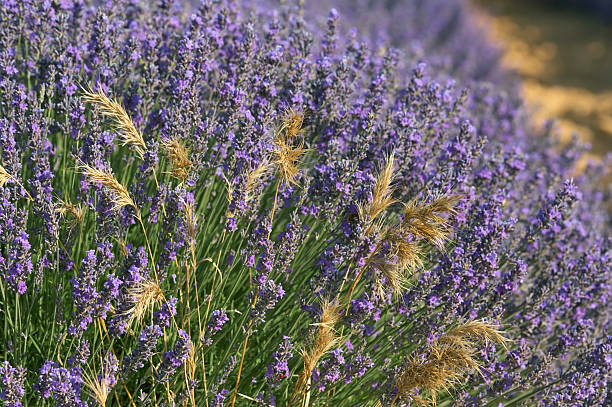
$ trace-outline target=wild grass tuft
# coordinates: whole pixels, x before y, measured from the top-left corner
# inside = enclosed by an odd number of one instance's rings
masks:
[[[82,97],[84,101],[95,105],[99,110],[101,114],[109,119],[117,130],[121,138],[122,145],[127,145],[134,149],[134,150],[142,160],[146,149],[146,145],[142,135],[121,103],[114,99],[109,97],[100,90],[96,91],[90,88],[88,89],[83,89],[83,93]]]
[[[475,320],[460,325],[448,331],[429,345],[425,353],[412,355],[403,371],[396,380],[397,394],[396,399],[413,402],[419,405],[436,405],[437,396],[442,392],[450,390],[467,378],[468,374],[472,372],[481,373],[481,364],[478,358],[479,354],[488,343],[493,342],[501,345],[505,348],[509,341],[503,334],[496,325],[482,320]]]

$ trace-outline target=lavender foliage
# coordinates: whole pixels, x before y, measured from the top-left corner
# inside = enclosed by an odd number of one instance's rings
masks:
[[[0,264],[0,351],[6,361],[19,361],[20,368],[3,361],[1,401],[8,405],[183,405],[413,405],[434,392],[439,405],[610,406],[610,312],[612,264],[610,188],[605,182],[611,160],[592,161],[580,141],[560,142],[552,125],[535,128],[518,95],[516,79],[498,64],[498,52],[478,29],[466,4],[460,0],[336,1],[332,10],[326,1],[176,1],[4,0],[0,9]],[[472,320],[496,325],[510,340],[505,347],[487,340],[470,354],[477,368],[445,371],[450,391],[437,393],[425,378],[441,366],[426,359],[448,334]],[[416,386],[400,389],[409,363],[429,366]]]

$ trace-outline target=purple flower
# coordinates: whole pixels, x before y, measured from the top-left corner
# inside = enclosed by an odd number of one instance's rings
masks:
[[[289,379],[289,369],[288,362],[293,356],[292,350],[294,345],[290,341],[290,337],[284,336],[283,341],[279,346],[277,350],[272,354],[273,362],[267,366],[267,369],[265,375],[268,385],[274,387],[278,387],[283,380]]]
[[[0,365],[0,381],[2,384],[2,390],[0,393],[0,401],[1,399],[6,407],[22,407],[21,401],[25,393],[24,387],[26,378],[26,370],[22,367],[18,365],[15,369],[7,360]]]
[[[178,338],[173,349],[165,353],[161,364],[157,367],[155,375],[156,379],[161,382],[167,382],[174,374],[177,368],[183,365],[192,350],[193,345],[189,336],[184,330],[178,330]]]
[[[123,376],[127,375],[132,372],[136,371],[144,366],[144,363],[153,355],[159,339],[163,334],[162,329],[157,325],[151,325],[144,328],[139,335],[136,346],[123,359],[121,368]]]
[[[83,379],[80,368],[76,367],[68,369],[61,367],[56,363],[48,360],[40,369],[38,383],[35,387],[41,397],[46,399],[50,397],[54,399],[58,407],[87,407],[87,403],[81,400],[81,395]]]

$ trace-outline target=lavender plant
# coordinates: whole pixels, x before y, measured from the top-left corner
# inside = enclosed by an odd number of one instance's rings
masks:
[[[600,184],[609,163],[584,162],[581,143],[560,144],[552,127],[534,129],[508,81],[481,82],[489,74],[460,67],[479,66],[476,30],[458,30],[475,41],[424,41],[423,55],[414,52],[412,41],[439,37],[449,24],[429,2],[406,2],[409,18],[437,23],[429,35],[420,29],[398,33],[392,49],[345,27],[337,10],[331,10],[321,31],[302,6],[206,0],[192,9],[187,3],[110,0],[106,2],[5,0],[0,11],[0,249],[1,402],[8,406],[188,406],[454,405],[459,406],[605,406],[611,403],[610,307],[611,271],[609,192]],[[466,59],[452,69],[437,59],[451,48]],[[492,71],[505,75],[492,59]]]

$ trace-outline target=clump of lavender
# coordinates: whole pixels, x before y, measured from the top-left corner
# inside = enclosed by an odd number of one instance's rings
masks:
[[[52,397],[58,406],[65,407],[84,407],[89,404],[81,399],[83,387],[83,378],[81,369],[79,367],[65,368],[61,367],[56,362],[48,361],[40,368],[38,381],[36,388],[40,396],[45,399]]]
[[[173,349],[165,353],[164,353],[162,362],[156,369],[156,379],[162,382],[167,382],[174,374],[177,368],[183,365],[192,351],[193,345],[189,336],[184,330],[178,330],[178,338]]]
[[[119,0],[37,1],[6,2],[0,10],[0,232],[0,348],[5,360],[19,361],[20,368],[1,364],[4,404],[241,406],[246,405],[427,405],[610,405],[609,359],[611,249],[610,192],[602,186],[610,163],[584,160],[585,145],[558,141],[553,125],[534,129],[518,95],[515,79],[497,64],[498,53],[480,32],[463,0],[334,1],[334,9],[320,1],[225,0],[136,2]]]
[[[3,401],[5,406],[10,407],[22,407],[22,400],[25,393],[24,387],[26,378],[26,371],[22,366],[13,367],[7,360],[0,365],[0,382],[2,385],[2,390],[0,393],[0,400]]]
[[[130,353],[125,356],[122,365],[123,375],[126,375],[143,367],[146,362],[151,358],[157,345],[159,338],[163,336],[162,329],[157,325],[152,325],[144,328],[139,335],[137,343],[134,349],[131,350]]]
[[[273,362],[267,366],[265,377],[268,383],[273,386],[278,387],[281,381],[289,378],[289,367],[288,362],[293,356],[292,350],[293,346],[290,341],[290,337],[285,336],[282,343],[281,343],[276,351],[272,354]]]
[[[229,318],[224,310],[214,310],[211,314],[206,333],[206,336],[202,342],[204,345],[208,346],[212,344],[212,336],[213,336],[222,329],[225,324],[229,321]]]

